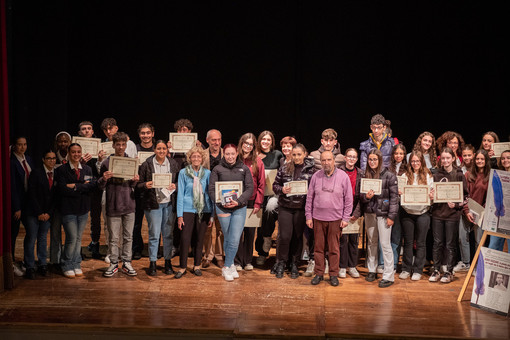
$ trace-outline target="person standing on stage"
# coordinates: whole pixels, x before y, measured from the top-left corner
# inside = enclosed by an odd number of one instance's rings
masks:
[[[335,166],[338,167],[345,164],[345,157],[341,153],[340,143],[337,141],[338,136],[337,132],[333,128],[328,128],[323,131],[321,135],[321,147],[318,149],[310,153],[310,157],[314,158],[315,169],[318,170],[323,169],[320,160],[320,155],[325,151],[331,151],[335,158]]]
[[[343,227],[347,226],[352,212],[353,204],[353,198],[352,187],[348,175],[342,170],[335,168],[334,154],[330,151],[324,151],[321,155],[322,170],[315,173],[312,177],[308,191],[305,208],[306,223],[308,227],[314,230],[315,244],[315,249],[314,253],[315,261],[314,277],[311,281],[312,285],[318,285],[323,279],[325,267],[325,254],[327,249],[329,260],[329,270],[330,282],[332,286],[338,286],[339,262],[339,240],[341,236]]]
[[[67,156],[68,148],[71,142],[71,136],[68,132],[64,131],[58,132],[55,138],[54,148],[56,155],[57,159],[56,164],[61,165],[61,164],[65,164],[67,161]]]
[[[292,161],[292,151],[293,147],[297,144],[297,142],[295,138],[290,136],[287,136],[283,138],[280,142],[282,154],[285,156],[280,159],[280,166],[281,166]]]
[[[380,150],[383,158],[383,162],[382,167],[387,168],[390,164],[392,149],[395,144],[395,139],[390,137],[385,133],[386,129],[386,121],[383,115],[377,114],[371,118],[371,123],[370,128],[372,132],[367,140],[361,143],[359,148],[360,152],[360,168],[365,171],[367,164],[368,153],[373,149],[377,149]]]

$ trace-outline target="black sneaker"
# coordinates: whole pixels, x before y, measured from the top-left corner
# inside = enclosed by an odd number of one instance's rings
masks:
[[[385,288],[391,286],[395,282],[387,280],[384,279],[380,281],[378,285],[381,288]]]
[[[311,280],[311,284],[314,285],[318,285],[322,280],[323,282],[323,276],[319,275],[317,275]]]
[[[278,262],[276,266],[275,274],[276,278],[283,278],[285,269],[285,264],[282,262]]]
[[[377,278],[377,274],[373,272],[369,272],[367,277],[365,279],[366,281],[371,282],[375,281]]]
[[[293,279],[297,279],[299,276],[299,271],[297,266],[296,263],[292,263],[291,270],[290,269],[291,275],[290,277]]]
[[[337,286],[339,285],[339,281],[337,276],[330,276],[330,284],[333,286]]]
[[[36,273],[34,268],[27,268],[25,273],[25,277],[26,279],[35,280],[36,276]]]
[[[38,272],[41,276],[46,277],[50,276],[49,275],[49,273],[47,265],[43,265],[38,267]]]

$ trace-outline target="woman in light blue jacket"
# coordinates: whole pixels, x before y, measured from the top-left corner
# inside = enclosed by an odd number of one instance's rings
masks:
[[[212,210],[213,205],[208,193],[208,188],[210,175],[210,171],[202,166],[207,157],[205,151],[200,147],[194,147],[187,152],[186,156],[188,165],[179,171],[178,181],[177,208],[178,228],[182,231],[180,242],[180,268],[175,277],[177,280],[186,274],[188,251],[192,241],[192,236],[195,231],[196,236],[195,242],[192,246],[194,250],[194,266],[191,272],[197,276],[201,276],[200,264],[202,256],[202,252],[204,236],[207,228],[212,226],[213,220]]]

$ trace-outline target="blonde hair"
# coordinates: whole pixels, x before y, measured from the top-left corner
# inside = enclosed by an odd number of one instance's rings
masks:
[[[191,164],[191,157],[194,153],[198,153],[200,154],[202,158],[202,162],[201,165],[203,165],[206,159],[207,155],[206,151],[201,147],[197,146],[193,146],[186,154],[186,160],[188,164]]]

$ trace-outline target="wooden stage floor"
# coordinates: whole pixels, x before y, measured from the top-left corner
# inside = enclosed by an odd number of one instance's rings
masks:
[[[220,268],[213,265],[203,271],[203,277],[196,277],[189,272],[178,280],[159,271],[157,277],[149,277],[145,272],[149,262],[147,257],[132,262],[139,276],[129,277],[119,272],[114,278],[101,277],[107,266],[102,260],[87,259],[83,261],[84,277],[69,279],[53,272],[50,277],[31,280],[16,278],[16,289],[0,293],[0,339],[57,339],[106,338],[110,339],[175,338],[307,338],[328,339],[437,338],[460,339],[471,338],[510,339],[510,319],[471,307],[469,302],[473,279],[462,302],[456,301],[466,274],[458,274],[451,284],[430,283],[426,274],[420,282],[402,281],[397,276],[393,286],[383,289],[377,287],[377,282],[369,283],[364,280],[366,273],[362,258],[358,270],[363,274],[360,279],[343,278],[339,287],[330,286],[328,279],[317,286],[312,286],[308,277],[278,279],[269,273],[269,267],[274,261],[274,249],[265,269],[256,269],[250,272],[240,272],[240,278],[232,282],[223,281]],[[22,259],[22,242],[24,235],[21,231],[18,239],[17,260]],[[83,238],[84,253],[89,254],[85,247],[90,240],[88,227]],[[176,266],[179,258],[174,256],[172,263]],[[160,258],[158,266],[165,262]]]

